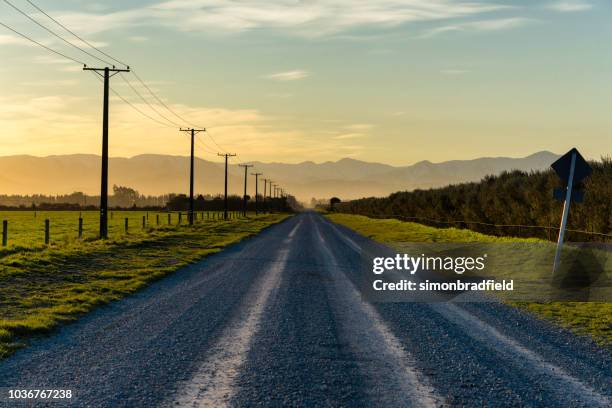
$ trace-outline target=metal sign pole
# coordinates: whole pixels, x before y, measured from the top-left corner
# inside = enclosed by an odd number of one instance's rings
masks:
[[[569,211],[572,195],[573,182],[575,170],[576,158],[576,152],[572,152],[570,169],[569,174],[565,199],[562,218],[560,228],[557,245],[553,266],[553,275],[554,275],[560,262],[560,258],[564,237]]]

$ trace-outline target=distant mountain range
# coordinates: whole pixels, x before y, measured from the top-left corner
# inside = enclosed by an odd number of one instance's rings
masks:
[[[497,174],[505,170],[538,170],[547,168],[560,156],[544,150],[524,158],[493,157],[468,160],[456,160],[438,163],[422,161],[413,165],[397,167],[345,158],[338,161],[321,163],[305,162],[295,164],[254,162],[255,168],[283,186],[300,200],[309,201],[311,197],[323,198],[338,196],[344,200],[369,196],[384,196],[396,191],[435,187],[470,181],[477,181],[489,174]],[[10,156],[0,157],[0,194],[65,194],[79,191],[93,195],[99,194],[100,160],[98,155],[71,155],[42,157],[24,156]],[[162,155],[140,155],[130,158],[111,158],[109,165],[110,183],[134,188],[143,194],[154,195],[172,192],[179,193],[188,191],[189,157]],[[223,164],[196,159],[196,193],[219,193],[223,191]],[[230,165],[229,192],[242,194],[244,171],[236,165]],[[253,177],[249,175],[250,194],[253,194]]]

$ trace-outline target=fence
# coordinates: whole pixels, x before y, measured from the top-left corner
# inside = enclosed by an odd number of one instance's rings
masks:
[[[420,223],[425,225],[442,226],[454,226],[460,228],[464,227],[470,229],[467,225],[476,225],[485,226],[502,229],[518,229],[518,236],[523,236],[520,229],[534,229],[548,231],[552,231],[554,234],[548,234],[548,240],[555,240],[561,227],[515,224],[498,224],[475,221],[463,220],[438,220],[425,217],[414,217],[391,214],[387,215],[382,215],[363,213],[346,213],[349,214],[362,215],[370,218],[381,219],[395,219],[403,221],[410,221]],[[612,234],[572,229],[567,228],[567,232],[579,235],[581,234],[599,238],[605,242],[612,241]]]
[[[87,232],[89,237],[96,237],[99,230],[99,223],[98,212],[52,211],[45,212],[37,211],[0,211],[0,219],[2,219],[2,247],[14,246],[27,247],[40,243],[47,245],[57,242],[59,237],[65,241],[74,239],[83,240]],[[109,229],[113,231],[114,235],[142,233],[146,233],[159,228],[186,226],[189,218],[187,212],[171,212],[165,213],[138,211],[111,211],[109,219]],[[219,222],[224,221],[223,212],[213,211],[199,211],[194,213],[194,223],[213,222]],[[241,211],[228,211],[228,220],[245,219]],[[167,223],[163,223],[162,214],[167,214]],[[254,214],[248,213],[246,219]],[[154,223],[150,222],[154,219]]]

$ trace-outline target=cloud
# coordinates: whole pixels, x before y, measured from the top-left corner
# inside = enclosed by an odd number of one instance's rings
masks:
[[[36,64],[51,65],[60,65],[73,64],[73,62],[64,58],[47,55],[39,55],[41,56],[36,56],[32,58],[32,62]]]
[[[362,138],[366,136],[365,134],[359,133],[347,133],[345,134],[341,134],[333,137],[333,139],[338,140],[342,140],[353,139]]]
[[[78,85],[79,81],[75,79],[67,79],[63,80],[46,80],[28,81],[20,83],[22,86],[41,87],[66,87]]]
[[[445,70],[440,70],[440,74],[441,73],[445,75],[461,75],[471,72],[467,70],[457,69],[443,69]]]
[[[447,0],[329,0],[325,1],[265,0],[238,1],[232,0],[170,0],[137,8],[114,12],[71,12],[57,13],[59,20],[82,34],[91,34],[129,26],[161,25],[182,31],[240,32],[257,29],[274,29],[287,31],[303,36],[315,37],[339,33],[358,28],[371,27],[388,28],[408,23],[461,18],[512,8],[508,6],[481,1]]]
[[[520,17],[513,17],[509,18],[474,21],[438,27],[425,32],[421,36],[421,38],[428,38],[450,32],[485,32],[507,30],[523,26],[536,20]]]
[[[131,36],[127,38],[129,41],[136,42],[145,42],[149,40],[149,38],[144,36]]]
[[[274,80],[283,82],[300,80],[306,78],[310,76],[310,72],[303,70],[294,70],[290,71],[282,72],[271,74],[266,76],[266,78]]]
[[[547,4],[545,8],[559,12],[577,12],[589,10],[593,7],[592,4],[582,1],[577,0],[575,1],[559,1]]]
[[[366,131],[371,129],[374,128],[374,125],[365,123],[355,123],[357,124],[353,124],[345,126],[344,128],[348,130],[357,131]]]
[[[30,43],[26,40],[22,38],[16,36],[10,35],[0,35],[0,45],[29,45]]]

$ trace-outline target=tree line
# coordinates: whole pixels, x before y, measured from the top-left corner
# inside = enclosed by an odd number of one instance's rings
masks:
[[[95,210],[99,208],[100,197],[87,195],[81,192],[75,192],[70,194],[51,196],[37,194],[33,195],[0,195],[0,210]],[[113,194],[109,196],[109,207],[116,209],[133,209],[156,210],[185,211],[189,210],[189,197],[185,194],[168,194],[156,196],[148,196],[141,194],[136,190],[129,187],[113,185]],[[277,211],[298,210],[302,208],[295,198],[291,196],[280,198],[266,198],[265,204],[262,195],[258,196],[260,210]],[[221,194],[215,196],[209,194],[196,196],[195,201],[195,211],[219,211],[224,209],[224,200]],[[233,211],[243,210],[243,196],[231,195],[228,198],[228,210]],[[247,196],[248,211],[255,211],[255,199]]]
[[[563,204],[552,197],[554,188],[562,187],[562,182],[552,170],[527,172],[515,170],[487,176],[479,182],[465,183],[434,189],[397,192],[385,198],[366,198],[335,204],[335,211],[376,217],[404,219],[438,227],[452,227],[465,228],[491,235],[525,237],[535,237],[552,240],[556,240],[557,232],[554,228],[559,226]],[[604,157],[601,161],[590,162],[594,172],[578,187],[585,191],[584,203],[572,203],[567,228],[577,230],[612,235],[612,158]],[[568,232],[567,239],[577,242],[611,240],[607,237],[576,232]],[[538,228],[518,227],[513,225],[534,226]]]
[[[247,195],[247,211],[254,212],[257,204],[258,211],[297,211],[303,208],[293,196],[288,196],[280,198],[272,198],[266,197],[265,203],[262,195],[258,195],[256,204],[255,197],[251,197]],[[216,196],[208,199],[199,194],[194,200],[194,211],[222,211],[224,208],[224,200],[223,196]],[[173,211],[187,211],[189,208],[189,197],[185,194],[180,194],[172,197],[166,205],[167,209]],[[242,211],[244,204],[243,196],[234,195],[228,195],[228,211]]]

